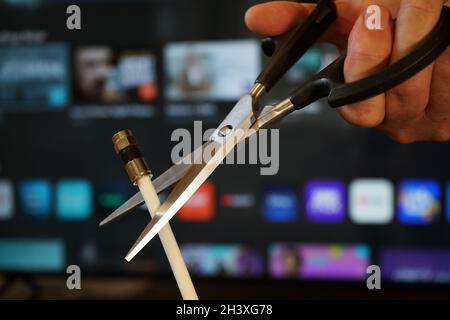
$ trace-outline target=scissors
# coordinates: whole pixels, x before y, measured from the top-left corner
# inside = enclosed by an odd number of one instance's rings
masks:
[[[304,23],[294,28],[283,40],[273,54],[271,59],[256,80],[252,89],[240,99],[213,133],[205,144],[167,170],[153,181],[154,187],[158,193],[174,185],[173,189],[127,254],[125,258],[129,262],[161,230],[212,173],[239,142],[243,141],[260,129],[270,125],[294,111],[301,109],[322,98],[326,98],[329,106],[335,108],[367,99],[382,93],[396,86],[419,72],[432,63],[450,45],[450,8],[444,6],[439,22],[425,40],[407,56],[373,75],[355,82],[345,83],[343,70],[346,54],[342,55],[279,103],[259,108],[259,102],[262,96],[269,91],[320,37],[336,19],[336,9],[332,0],[319,0],[315,8]],[[100,227],[110,222],[139,206],[144,202],[142,195],[138,192],[101,222]],[[209,150],[210,156],[205,161],[204,150]]]

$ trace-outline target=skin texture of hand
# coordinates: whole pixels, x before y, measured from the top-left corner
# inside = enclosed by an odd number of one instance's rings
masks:
[[[439,19],[443,5],[450,6],[450,1],[444,0],[335,0],[338,18],[323,37],[323,41],[334,43],[342,51],[348,50],[344,68],[346,82],[355,81],[370,75],[405,56],[430,33]],[[351,105],[341,107],[336,110],[346,121],[357,126],[377,128],[399,143],[409,143],[417,141],[450,141],[450,49],[448,49],[434,63],[410,79],[393,89],[376,97]],[[246,12],[245,21],[250,30],[263,36],[272,36],[284,34],[297,24],[302,22],[313,9],[315,5],[283,1],[273,1],[254,6]],[[371,5],[378,5],[381,9],[381,30],[371,30],[366,27],[366,8]]]

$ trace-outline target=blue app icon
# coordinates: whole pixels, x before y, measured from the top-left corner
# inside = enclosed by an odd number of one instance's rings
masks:
[[[63,107],[67,104],[68,98],[67,90],[66,89],[64,85],[56,85],[49,88],[48,95],[48,101],[50,106],[52,107],[59,108]]]
[[[440,197],[441,199],[441,190],[439,185],[436,181],[430,180],[405,180],[400,182],[399,187],[399,191],[397,203],[398,215],[399,221],[400,221],[406,224],[428,224],[434,222],[441,210]]]
[[[266,189],[263,198],[263,203],[262,207],[263,215],[267,220],[275,222],[288,222],[296,219],[298,215],[299,211],[299,203],[295,189],[288,186],[271,186]]]
[[[56,190],[56,210],[58,217],[64,220],[83,220],[89,218],[93,210],[92,187],[88,181],[84,180],[78,180],[75,179],[71,180],[62,180],[57,183]]]
[[[39,179],[22,180],[18,186],[19,205],[22,213],[29,216],[44,218],[49,216],[51,211],[52,194],[51,193],[51,184],[47,180]]]

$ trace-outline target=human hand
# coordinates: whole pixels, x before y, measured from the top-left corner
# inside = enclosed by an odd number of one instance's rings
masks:
[[[443,5],[450,5],[450,1],[444,0],[335,0],[338,18],[323,37],[322,41],[334,43],[342,51],[348,50],[344,68],[345,81],[352,82],[368,76],[399,60],[406,55],[427,36],[438,22]],[[351,124],[363,127],[375,127],[400,143],[409,143],[422,140],[443,141],[450,141],[450,49],[447,49],[434,63],[413,77],[389,91],[367,100],[350,105],[336,108],[340,115]],[[254,32],[266,36],[272,36],[284,34],[307,17],[315,5],[284,1],[274,1],[254,6],[248,10],[245,16],[246,25]],[[378,5],[381,10],[381,29],[369,29],[366,25],[366,9],[371,5]]]

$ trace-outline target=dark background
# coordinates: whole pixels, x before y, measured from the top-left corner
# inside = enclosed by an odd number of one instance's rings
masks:
[[[277,125],[280,129],[280,170],[276,176],[261,176],[257,165],[220,166],[210,179],[215,183],[216,211],[213,220],[205,223],[185,222],[175,219],[171,222],[179,243],[218,243],[241,244],[255,249],[262,255],[265,273],[254,279],[195,278],[201,297],[210,298],[269,297],[273,298],[370,297],[364,281],[340,281],[325,279],[318,281],[272,279],[267,269],[267,247],[274,242],[367,244],[371,249],[371,264],[379,264],[379,248],[394,246],[431,249],[450,247],[449,225],[446,219],[445,193],[450,171],[449,143],[417,143],[410,145],[398,145],[376,131],[351,127],[343,122],[334,111],[320,104],[317,112],[294,114]],[[46,35],[45,43],[65,43],[72,56],[77,47],[89,45],[105,45],[117,49],[146,48],[155,54],[159,97],[148,104],[135,102],[149,112],[150,116],[116,119],[110,114],[101,119],[88,114],[92,104],[78,102],[72,91],[67,106],[57,111],[39,105],[30,108],[10,107],[3,102],[0,111],[0,175],[14,183],[27,178],[45,178],[53,183],[63,178],[81,178],[90,180],[94,189],[94,202],[103,187],[116,183],[121,184],[127,197],[135,192],[113,150],[110,140],[114,133],[125,128],[132,129],[139,141],[140,147],[156,176],[171,165],[170,152],[174,143],[170,141],[171,132],[178,127],[192,128],[193,120],[203,120],[208,129],[218,124],[232,106],[233,101],[186,101],[191,116],[173,118],[164,111],[172,102],[164,98],[164,45],[170,42],[250,38],[256,38],[245,27],[243,19],[246,9],[258,1],[159,0],[149,1],[78,1],[82,11],[82,30],[71,31],[66,28],[66,7],[70,4],[63,1],[31,1],[24,5],[10,5],[7,0],[0,3],[0,31],[42,30]],[[0,239],[59,239],[65,246],[65,265],[78,264],[92,284],[85,286],[81,297],[136,297],[177,298],[178,294],[169,270],[159,241],[152,241],[133,262],[126,264],[123,257],[148,221],[148,214],[140,210],[101,229],[97,225],[109,213],[95,204],[95,211],[87,221],[62,221],[53,215],[46,219],[35,219],[16,213],[12,219],[0,222]],[[436,222],[426,226],[409,226],[396,221],[380,226],[356,225],[347,218],[340,224],[315,224],[307,221],[301,208],[299,218],[289,223],[271,223],[261,215],[261,205],[264,188],[277,183],[290,185],[298,191],[302,207],[302,188],[307,181],[314,179],[339,179],[347,185],[355,178],[385,177],[395,184],[403,178],[430,178],[439,182],[442,190],[442,211]],[[440,283],[397,284],[387,279],[386,286],[377,297],[399,298],[406,297],[448,297],[447,285]],[[4,270],[3,280],[24,279],[32,288],[55,282],[54,288],[65,287],[65,268],[55,272],[31,270]],[[227,209],[219,206],[219,196],[224,193],[251,193],[255,198],[255,205],[248,209]],[[61,288],[61,292],[41,290],[37,297],[79,297]],[[293,84],[274,90],[271,98],[281,101]],[[196,114],[197,106],[205,102],[213,111],[206,117]],[[150,289],[126,290],[127,285],[135,282],[148,285]],[[116,296],[104,289],[112,282],[120,283]],[[13,297],[28,297],[20,289]],[[95,102],[96,108],[109,108],[104,104]],[[86,250],[92,250],[91,258],[85,259]],[[14,45],[3,41],[2,48]],[[117,108],[127,109],[128,104],[124,103]]]

